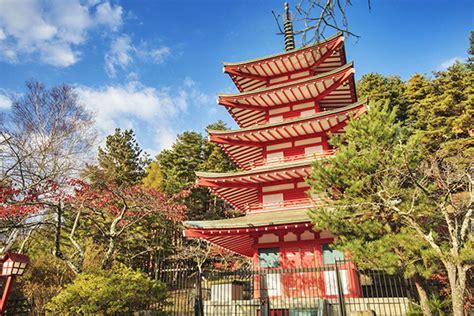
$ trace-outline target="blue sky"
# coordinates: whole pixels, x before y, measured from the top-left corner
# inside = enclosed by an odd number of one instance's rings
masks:
[[[84,0],[0,0],[0,111],[8,111],[9,105],[8,96],[23,93],[25,80],[36,79],[50,86],[65,83],[75,86],[83,104],[95,113],[96,125],[100,135],[106,135],[116,127],[133,128],[142,147],[152,154],[171,145],[177,133],[187,130],[203,131],[206,125],[220,119],[235,127],[230,117],[223,108],[216,104],[217,93],[234,91],[231,81],[222,71],[222,61],[239,61],[282,51],[283,39],[275,34],[278,30],[270,10],[283,11],[283,1],[257,0],[160,0]],[[474,27],[474,5],[472,1],[410,0],[372,0],[372,11],[367,10],[367,0],[353,0],[353,6],[347,9],[351,30],[361,36],[358,40],[350,38],[345,42],[349,61],[354,59],[357,77],[370,72],[398,75],[405,79],[417,72],[429,75],[434,70],[439,70],[456,60],[465,58],[468,45],[469,31]],[[299,1],[290,1],[290,8],[294,6]]]

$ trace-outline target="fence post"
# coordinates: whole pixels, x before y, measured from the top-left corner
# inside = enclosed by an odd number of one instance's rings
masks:
[[[268,293],[267,282],[266,271],[262,270],[260,270],[260,292],[259,290],[260,296],[260,316],[270,316],[270,303]]]
[[[338,300],[339,310],[340,316],[345,316],[346,314],[344,299],[344,295],[342,283],[339,271],[338,262],[339,261],[335,260],[335,266],[336,278],[337,286]]]
[[[201,275],[201,271],[199,269],[196,271],[195,290],[195,296],[194,315],[197,316],[204,316],[203,306],[202,291],[202,285],[201,283],[202,279]]]

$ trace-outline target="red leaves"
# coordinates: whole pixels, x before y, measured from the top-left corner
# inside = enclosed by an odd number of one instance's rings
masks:
[[[51,204],[56,204],[61,200],[67,205],[92,213],[115,217],[120,216],[125,220],[132,221],[148,215],[158,215],[167,220],[175,222],[183,220],[186,207],[178,201],[189,193],[184,191],[171,198],[156,190],[139,185],[127,187],[121,187],[111,184],[104,187],[93,187],[81,179],[69,179],[65,186],[60,187],[56,182],[48,181],[27,189],[18,189],[11,186],[0,186],[0,219],[11,219],[34,213]]]
[[[23,190],[17,189],[11,186],[0,186],[0,219],[11,219],[21,217],[33,213],[37,212],[42,206],[39,201],[38,197],[40,193],[37,189],[31,189]]]
[[[156,215],[163,216],[164,219],[176,222],[183,220],[185,210],[185,206],[176,202],[178,197],[169,198],[161,192],[150,188],[139,185],[125,187],[121,187],[110,183],[106,186],[98,187],[92,187],[83,181],[75,179],[69,182],[74,189],[74,194],[68,199],[68,203],[75,208],[80,208],[84,211],[91,213],[114,217],[121,217],[123,221],[131,221],[139,219],[148,215]]]

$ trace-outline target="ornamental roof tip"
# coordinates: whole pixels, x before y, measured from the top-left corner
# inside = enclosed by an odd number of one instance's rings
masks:
[[[339,67],[332,70],[309,77],[298,80],[285,83],[268,87],[261,88],[256,90],[247,91],[234,94],[218,93],[218,97],[236,97],[248,95],[261,93],[263,92],[270,91],[285,87],[290,87],[302,83],[320,78],[323,78],[337,73],[345,69],[350,68],[354,69],[354,61],[351,61]]]
[[[290,51],[286,51],[274,54],[267,55],[263,57],[251,59],[239,62],[223,62],[224,68],[224,73],[225,71],[225,67],[228,66],[237,66],[245,64],[252,63],[269,59],[280,57],[298,52],[305,49],[312,47],[318,46],[326,43],[339,37],[342,37],[343,42],[344,40],[343,33],[341,32],[337,32],[336,34],[329,37],[321,41],[315,42],[315,43],[302,46],[299,48],[294,49]]]

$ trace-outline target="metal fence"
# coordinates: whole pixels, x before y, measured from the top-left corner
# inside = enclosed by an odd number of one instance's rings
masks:
[[[339,261],[334,264],[315,267],[288,269],[277,268],[273,269],[224,271],[207,269],[202,271],[192,268],[162,269],[155,276],[167,285],[169,295],[167,303],[158,308],[167,315],[225,315],[284,316],[355,315],[406,315],[410,305],[417,300],[409,282],[397,275],[388,275],[379,271],[363,271],[356,268],[352,263]]]

